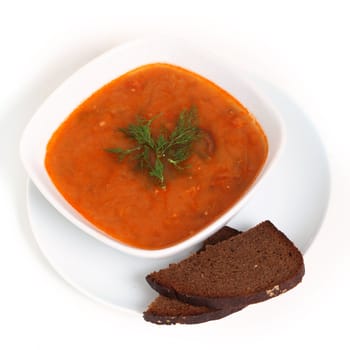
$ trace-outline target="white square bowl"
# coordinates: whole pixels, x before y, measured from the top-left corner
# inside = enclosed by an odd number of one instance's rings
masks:
[[[20,145],[20,154],[24,167],[30,178],[47,200],[64,216],[83,231],[110,246],[126,253],[149,258],[159,258],[173,255],[202,241],[225,225],[244,205],[252,195],[277,159],[284,142],[284,129],[281,119],[273,106],[243,79],[234,67],[211,53],[207,52],[181,40],[164,38],[138,40],[121,45],[108,51],[81,68],[69,78],[50,95],[34,115],[24,130]],[[187,240],[167,248],[155,250],[140,249],[129,246],[110,237],[95,227],[75,210],[63,197],[55,187],[47,173],[44,164],[47,144],[54,132],[76,107],[104,85],[131,70],[143,65],[157,62],[173,64],[194,72],[210,80],[228,92],[240,101],[260,123],[267,137],[269,149],[267,159],[262,170],[253,184],[239,201],[214,222]]]

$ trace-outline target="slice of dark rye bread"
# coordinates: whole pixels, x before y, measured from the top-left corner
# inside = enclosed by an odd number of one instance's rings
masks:
[[[159,295],[148,307],[146,311],[143,314],[144,319],[147,321],[159,324],[174,324],[178,323],[185,324],[195,324],[219,319],[242,309],[244,307],[239,307],[220,309],[215,309],[204,306],[197,306],[185,303],[178,300],[169,298],[165,296]],[[230,227],[226,226],[204,241],[202,246],[198,253],[204,250],[208,245],[214,245],[219,242],[241,233],[241,232]]]
[[[205,306],[197,306],[182,302],[176,299],[172,299],[165,296],[160,295],[148,306],[147,310],[143,314],[144,319],[147,321],[158,324],[194,324],[206,322],[219,319],[229,315],[242,309],[244,306],[228,308],[218,309],[209,308]]]
[[[239,307],[263,301],[276,296],[289,290],[301,282],[305,269],[302,255],[292,242],[269,221],[264,221],[258,225],[240,234],[227,239],[214,245],[209,245],[202,251],[176,264],[172,264],[167,268],[149,274],[146,279],[150,286],[164,296],[194,305],[217,309],[223,309]]]

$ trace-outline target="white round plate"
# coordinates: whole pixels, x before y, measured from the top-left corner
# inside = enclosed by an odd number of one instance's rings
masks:
[[[297,105],[281,91],[267,83],[254,78],[253,82],[272,102],[279,111],[286,125],[286,144],[279,161],[250,201],[228,225],[244,230],[268,218],[287,235],[304,253],[311,244],[319,229],[327,208],[330,192],[330,177],[327,157],[322,143],[312,124]],[[188,255],[190,250],[169,258],[157,259],[141,258],[127,255],[104,244],[83,232],[57,212],[44,198],[33,184],[29,181],[27,198],[30,221],[36,239],[44,255],[55,270],[71,285],[92,298],[115,307],[138,312],[142,312],[157,294],[146,284],[145,277],[148,273],[166,266],[171,262],[175,262]]]

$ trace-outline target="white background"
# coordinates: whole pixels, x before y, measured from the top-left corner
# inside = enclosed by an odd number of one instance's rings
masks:
[[[350,311],[350,251],[349,206],[347,201],[350,197],[350,88],[350,12],[346,6],[347,1],[180,1],[137,1],[133,0],[95,1],[1,1],[0,18],[0,214],[1,222],[0,245],[0,349],[115,349],[127,346],[169,349],[183,347],[214,348],[273,348],[296,349],[350,348],[348,315]],[[319,234],[305,257],[307,273],[301,286],[279,298],[248,308],[244,312],[222,320],[201,325],[160,327],[144,322],[141,316],[116,310],[96,303],[81,295],[61,280],[45,261],[34,240],[26,217],[25,190],[26,177],[18,157],[18,144],[22,129],[43,100],[64,80],[83,64],[111,47],[131,39],[160,33],[188,37],[241,65],[242,69],[266,79],[282,89],[301,106],[317,128],[327,149],[332,173],[332,192],[329,210]]]

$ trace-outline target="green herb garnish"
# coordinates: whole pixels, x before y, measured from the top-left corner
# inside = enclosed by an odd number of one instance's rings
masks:
[[[183,110],[180,114],[175,127],[171,133],[163,129],[157,138],[152,135],[151,127],[152,123],[159,115],[156,116],[149,120],[139,117],[138,116],[136,124],[131,124],[125,128],[120,128],[119,131],[123,132],[126,136],[134,140],[136,144],[134,147],[128,149],[118,148],[120,147],[106,149],[106,151],[117,154],[120,161],[131,154],[137,161],[139,167],[147,171],[149,176],[155,178],[161,187],[165,188],[164,168],[166,164],[170,164],[177,169],[181,170],[186,167],[181,164],[191,156],[193,143],[200,138],[201,132],[197,124],[197,109],[193,107],[188,110]]]

